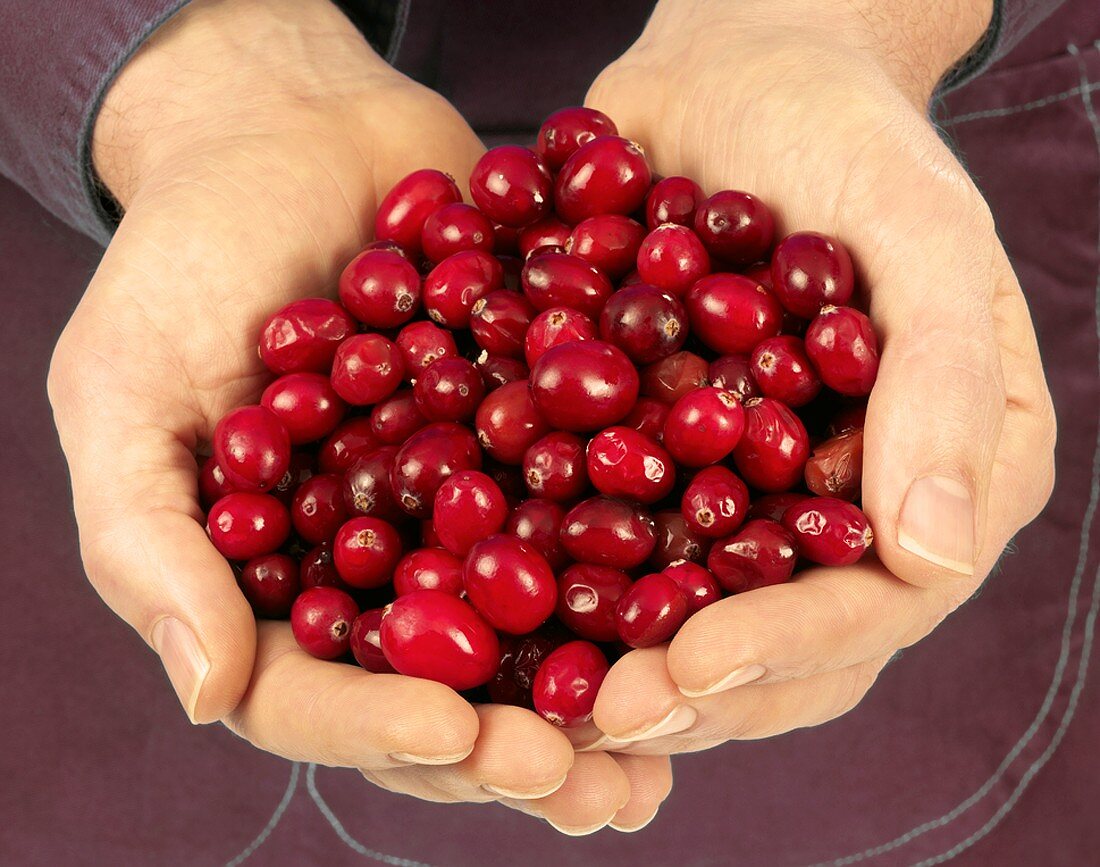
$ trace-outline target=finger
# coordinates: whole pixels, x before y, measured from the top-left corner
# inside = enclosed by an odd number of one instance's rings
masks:
[[[474,709],[454,691],[438,683],[395,675],[372,674],[352,665],[339,665],[313,658],[298,648],[287,623],[266,622],[259,624],[256,666],[248,691],[235,711],[225,720],[229,729],[263,749],[295,761],[372,770],[408,764],[445,764],[459,762],[471,753],[478,737],[479,721]]]
[[[668,756],[637,756],[622,754],[611,754],[627,776],[631,787],[631,797],[627,805],[618,811],[609,826],[621,832],[632,833],[643,829],[655,818],[660,807],[670,794],[673,780],[671,762]]]

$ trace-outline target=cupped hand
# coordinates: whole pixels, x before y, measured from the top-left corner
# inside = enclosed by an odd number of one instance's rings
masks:
[[[707,193],[730,188],[751,191],[773,207],[780,233],[813,229],[836,236],[853,252],[860,290],[882,342],[881,366],[866,417],[862,501],[875,530],[875,555],[850,568],[811,569],[790,582],[727,598],[693,616],[668,646],[630,652],[613,667],[596,703],[595,722],[605,734],[597,748],[657,754],[703,749],[732,738],[759,738],[833,719],[858,703],[894,652],[919,640],[976,591],[1016,532],[1039,513],[1052,491],[1055,424],[1030,314],[986,205],[969,177],[926,117],[928,101],[938,78],[978,38],[984,26],[979,6],[965,13],[889,17],[906,3],[801,3],[660,4],[640,40],[596,80],[587,103],[613,116],[622,132],[642,143],[657,172],[695,177]]]

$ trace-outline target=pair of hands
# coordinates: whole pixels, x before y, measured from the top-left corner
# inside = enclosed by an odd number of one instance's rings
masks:
[[[560,731],[526,710],[501,706],[473,707],[442,685],[319,662],[298,651],[286,623],[256,623],[228,566],[207,541],[197,500],[195,452],[225,410],[255,400],[265,381],[254,339],[266,315],[291,299],[330,292],[342,266],[368,239],[376,204],[395,181],[416,167],[437,167],[463,181],[483,148],[459,115],[439,96],[403,78],[378,58],[329,0],[197,0],[146,44],[113,85],[94,129],[94,164],[127,213],[56,350],[48,386],[71,475],[83,560],[96,591],[157,650],[192,721],[221,721],[258,747],[292,759],[356,768],[383,788],[441,801],[497,801],[546,819],[565,833],[638,829],[650,820],[671,788],[669,755],[825,722],[857,704],[894,651],[920,639],[974,592],[1011,537],[1045,504],[1052,482],[1053,416],[1027,308],[982,198],[925,118],[924,109],[938,76],[980,36],[985,21],[956,18],[927,45],[874,4],[872,15],[844,3],[754,11],[754,4],[661,3],[639,41],[597,79],[587,99],[645,147],[658,172],[692,175],[707,189],[749,189],[773,206],[783,230],[814,229],[838,235],[854,252],[885,351],[867,418],[863,504],[874,522],[877,558],[847,569],[812,570],[790,583],[723,600],[694,616],[669,646],[634,651],[616,663],[599,694],[593,725]],[[758,21],[804,21],[796,28]]]

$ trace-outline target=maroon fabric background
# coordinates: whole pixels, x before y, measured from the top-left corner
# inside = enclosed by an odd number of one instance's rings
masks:
[[[156,661],[139,639],[100,604],[81,575],[65,477],[45,398],[44,377],[53,341],[89,277],[98,250],[44,214],[15,186],[0,185],[0,358],[5,401],[0,417],[0,531],[5,558],[0,640],[4,671],[0,719],[0,865],[50,865],[254,864],[258,865],[359,864],[386,853],[392,865],[687,865],[936,864],[956,855],[958,864],[1011,866],[1096,864],[1100,826],[1091,816],[1100,797],[1100,693],[1096,671],[1088,669],[1100,596],[1100,372],[1100,247],[1100,126],[1088,100],[1100,103],[1100,11],[1093,0],[1074,0],[989,74],[950,98],[945,122],[990,200],[1031,302],[1061,423],[1056,492],[1044,516],[1017,537],[1014,552],[980,596],[890,667],[862,706],[835,723],[763,742],[737,744],[675,761],[676,789],[657,820],[640,834],[566,839],[548,827],[495,806],[441,806],[381,793],[350,771],[311,769],[258,753],[219,727],[189,727]],[[491,29],[465,50],[453,29],[435,72],[444,90],[483,127],[515,131],[549,108],[581,99],[585,79],[621,46],[604,42],[599,53],[549,54],[533,67],[557,85],[489,91],[471,76],[532,63],[508,52],[508,29]],[[565,40],[570,28],[547,20],[544,35]]]

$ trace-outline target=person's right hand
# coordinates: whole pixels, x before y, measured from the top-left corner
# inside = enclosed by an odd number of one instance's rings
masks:
[[[566,736],[528,710],[502,706],[472,707],[451,689],[437,683],[322,662],[298,650],[287,623],[256,623],[230,568],[205,536],[197,494],[195,453],[227,409],[256,400],[266,379],[255,344],[264,318],[293,298],[331,293],[341,267],[367,240],[379,197],[401,176],[420,167],[436,167],[464,180],[483,148],[447,101],[392,71],[328,0],[193,2],[141,49],[113,84],[96,124],[92,153],[100,177],[127,212],[88,289],[58,343],[49,376],[50,397],[70,470],[82,555],[91,581],[104,600],[158,652],[187,713],[194,723],[219,720],[258,747],[294,760],[357,768],[385,788],[435,800],[504,801],[572,833],[587,833],[612,821],[623,830],[643,825],[655,812],[671,786],[668,759],[575,753]]]

